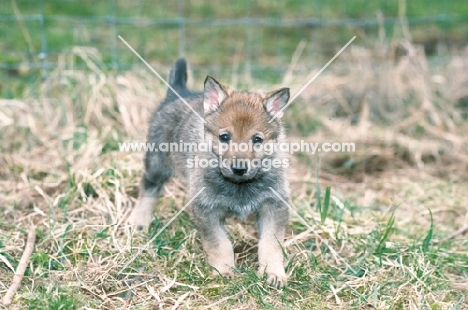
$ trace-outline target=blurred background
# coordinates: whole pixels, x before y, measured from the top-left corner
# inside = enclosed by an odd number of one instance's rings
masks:
[[[11,99],[20,94],[26,83],[45,78],[60,63],[60,57],[75,54],[74,47],[84,46],[96,49],[101,59],[100,65],[107,70],[126,70],[144,66],[118,38],[119,34],[158,70],[165,72],[178,56],[186,56],[195,75],[208,71],[215,76],[239,76],[238,83],[245,84],[256,80],[266,83],[280,83],[290,65],[295,51],[300,60],[293,73],[304,75],[322,66],[348,41],[356,34],[357,38],[353,45],[364,46],[403,36],[424,47],[425,54],[430,57],[431,62],[436,62],[447,56],[447,49],[464,48],[468,37],[468,3],[464,1],[413,0],[409,1],[321,0],[268,1],[264,0],[217,1],[191,0],[161,1],[138,0],[132,1],[114,0],[86,1],[60,0],[8,0],[0,2],[0,95]],[[88,68],[84,61],[77,60],[73,65],[74,70]]]

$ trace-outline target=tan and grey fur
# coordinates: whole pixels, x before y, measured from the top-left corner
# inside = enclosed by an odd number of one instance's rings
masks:
[[[245,220],[252,213],[256,215],[256,221],[259,232],[259,242],[258,249],[260,274],[267,273],[267,283],[279,287],[286,285],[287,279],[283,264],[282,244],[288,222],[288,207],[280,201],[271,188],[287,202],[289,194],[289,188],[284,167],[267,170],[249,165],[245,167],[236,167],[231,159],[278,158],[283,160],[285,155],[276,153],[266,154],[262,151],[247,151],[229,150],[223,153],[218,147],[209,152],[148,152],[145,157],[145,172],[142,178],[139,202],[129,218],[130,224],[145,227],[149,225],[154,204],[166,181],[173,176],[183,179],[188,186],[190,199],[203,188],[206,188],[192,202],[191,217],[199,233],[208,263],[224,276],[232,276],[235,263],[233,248],[224,228],[226,216],[233,215]],[[170,85],[204,118],[206,124],[194,113],[170,90],[151,120],[148,136],[148,142],[157,144],[183,141],[198,143],[211,140],[214,147],[219,144],[222,134],[228,134],[231,142],[248,143],[253,140],[265,142],[280,142],[284,137],[283,129],[278,118],[268,124],[268,122],[289,100],[289,89],[285,88],[265,94],[233,90],[220,84],[209,75],[204,82],[204,92],[192,92],[186,88],[187,73],[185,59],[179,59],[172,68],[169,79]],[[202,168],[198,167],[188,168],[187,161],[196,157],[216,160],[220,156],[228,162],[227,166]]]

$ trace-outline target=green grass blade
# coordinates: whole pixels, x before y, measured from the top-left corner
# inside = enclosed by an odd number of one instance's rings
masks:
[[[433,236],[433,229],[434,227],[433,222],[433,218],[432,213],[430,209],[427,210],[429,210],[430,218],[430,227],[428,232],[422,243],[422,248],[423,252],[426,252],[428,249]]]
[[[330,194],[331,190],[330,186],[327,186],[326,189],[325,193],[324,200],[323,208],[320,213],[321,217],[321,222],[324,223],[328,213],[330,202]]]

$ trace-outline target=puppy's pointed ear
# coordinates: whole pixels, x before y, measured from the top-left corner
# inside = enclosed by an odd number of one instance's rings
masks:
[[[211,76],[207,76],[204,83],[204,109],[205,115],[215,111],[219,108],[221,104],[228,96],[228,94],[224,86],[223,86],[212,77]]]
[[[289,99],[289,88],[281,88],[281,89],[268,93],[265,95],[265,99],[263,100],[263,104],[265,108],[268,113],[273,116],[277,115],[276,118],[281,118],[282,114],[280,111],[287,103]],[[276,114],[280,112],[279,116]]]

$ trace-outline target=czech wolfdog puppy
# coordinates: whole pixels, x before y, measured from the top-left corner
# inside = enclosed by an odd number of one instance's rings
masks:
[[[184,145],[184,149],[147,152],[145,158],[145,172],[142,177],[139,201],[129,219],[129,224],[145,227],[149,225],[155,201],[170,177],[175,176],[185,181],[188,186],[190,199],[195,197],[191,205],[191,218],[197,229],[209,264],[221,275],[232,276],[235,263],[233,248],[224,228],[225,217],[232,215],[244,220],[252,213],[256,215],[256,222],[259,233],[258,255],[260,275],[266,273],[268,283],[277,287],[285,286],[287,279],[283,264],[282,244],[288,222],[288,207],[282,201],[288,201],[289,189],[285,171],[288,161],[287,156],[276,151],[268,152],[265,146],[281,142],[285,135],[278,116],[269,122],[289,101],[289,88],[284,88],[264,94],[244,91],[236,91],[222,85],[209,75],[204,81],[204,92],[193,92],[186,88],[187,74],[185,59],[179,59],[170,71],[169,84],[186,102],[182,100],[169,88],[166,97],[152,117],[147,140],[155,145]],[[278,199],[277,194],[283,199]]]

